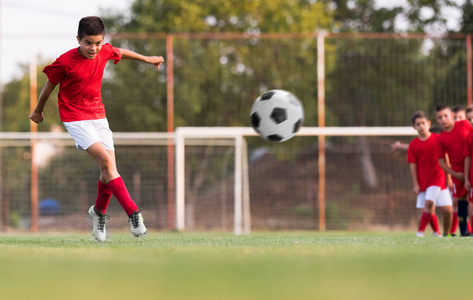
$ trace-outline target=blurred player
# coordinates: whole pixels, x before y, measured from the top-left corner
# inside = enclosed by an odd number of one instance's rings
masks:
[[[472,161],[471,159],[473,152],[473,131],[468,137],[465,145],[463,155],[464,153],[464,163],[465,173],[464,171],[465,178],[464,182],[465,184],[465,188],[468,193],[468,199],[470,203],[473,202],[473,190],[471,184],[473,177],[473,168],[471,165]],[[469,122],[473,125],[473,107],[470,105],[466,110],[466,117]],[[473,224],[473,204],[470,204],[469,207],[470,220],[470,224]]]
[[[443,216],[443,235],[448,235],[450,231],[452,216],[452,200],[449,192],[446,186],[446,179],[444,171],[440,167],[437,159],[438,135],[429,131],[431,123],[426,113],[422,111],[418,111],[412,115],[412,123],[414,128],[418,132],[418,136],[410,142],[407,155],[407,159],[410,167],[413,183],[413,190],[417,196],[417,202],[416,207],[422,210],[422,214],[420,220],[418,230],[415,236],[423,237],[427,224],[431,223],[434,230],[434,236],[441,236],[438,226],[438,221],[435,212],[435,206],[439,207]]]
[[[466,148],[464,149],[465,163],[465,187],[469,194],[468,198],[470,203],[473,202],[473,191],[471,186],[471,182],[473,174],[473,169],[471,165],[471,158],[473,150],[473,137],[471,133],[467,140]],[[466,118],[473,126],[473,105],[469,105],[466,109]],[[470,225],[473,224],[473,204],[469,205]]]
[[[452,112],[454,113],[454,117],[453,118],[455,122],[459,121],[466,120],[466,110],[464,106],[460,105],[453,105],[451,108]]]
[[[473,125],[473,105],[469,105],[466,109],[465,114],[466,112],[466,118],[470,123],[471,124]]]
[[[467,110],[464,106],[460,105],[454,105],[450,107],[454,115],[453,118],[455,122],[456,122],[468,119],[467,118],[466,110]],[[471,230],[470,223],[467,219],[467,230],[470,234],[472,232]],[[457,206],[457,202],[453,205],[456,207]],[[447,163],[449,164],[448,160],[448,156],[447,159]],[[468,209],[471,210],[471,208]]]
[[[101,95],[101,90],[104,68],[109,60],[114,60],[114,64],[118,63],[122,58],[145,62],[159,67],[164,60],[159,56],[144,56],[129,50],[116,48],[107,43],[104,44],[105,27],[103,21],[98,17],[85,17],[80,20],[77,39],[79,46],[63,54],[54,62],[44,68],[43,72],[47,75],[48,79],[41,92],[35,110],[30,114],[30,119],[37,123],[41,123],[44,119],[43,109],[52,91],[59,84],[58,104],[61,120],[75,142],[77,149],[87,151],[98,164],[101,172],[98,183],[98,193],[95,205],[91,206],[88,212],[93,224],[93,235],[97,241],[106,241],[106,231],[105,222],[108,217],[105,213],[113,194],[127,214],[132,234],[138,236],[145,234],[146,230],[140,210],[130,196],[123,180],[117,170],[112,132],[109,128]]]
[[[456,122],[453,120],[454,114],[448,106],[441,104],[435,108],[437,122],[444,130],[439,134],[438,161],[440,166],[444,171],[452,176],[453,215],[451,234],[455,234],[457,224],[459,225],[461,235],[466,236],[469,234],[467,228],[468,208],[467,193],[464,182],[464,159],[463,155],[464,147],[468,136],[473,129],[471,125],[468,121],[464,120]],[[451,167],[447,164],[446,155],[448,155]]]
[[[473,106],[471,105],[465,109],[463,106],[459,105],[454,105],[450,108],[454,114],[453,118],[455,122],[468,119],[473,126]],[[393,152],[401,150],[402,151],[407,151],[409,146],[409,144],[401,143],[400,141],[396,141],[396,142],[390,145],[391,149]],[[442,128],[434,125],[430,127],[429,131],[435,133],[440,133],[442,130]],[[468,111],[470,111],[470,118],[467,117]]]

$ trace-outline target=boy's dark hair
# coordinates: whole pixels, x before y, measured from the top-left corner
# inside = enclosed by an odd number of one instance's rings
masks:
[[[465,114],[467,114],[473,111],[473,105],[468,105],[465,112],[467,113]]]
[[[89,16],[81,19],[79,23],[78,29],[78,33],[79,39],[81,39],[85,36],[88,35],[92,36],[99,35],[105,35],[105,26],[102,19],[98,17],[94,16]]]
[[[451,107],[452,112],[456,113],[461,111],[465,111],[465,107],[461,105],[455,105]]]
[[[423,111],[416,111],[412,116],[411,121],[412,119],[412,124],[415,125],[415,122],[417,118],[426,118],[424,119],[429,120],[428,117],[427,113]]]
[[[439,112],[445,109],[449,109],[451,110],[449,106],[445,104],[440,104],[436,106],[435,109],[435,113]]]

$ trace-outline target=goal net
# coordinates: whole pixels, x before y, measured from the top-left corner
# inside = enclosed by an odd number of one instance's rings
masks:
[[[181,127],[174,134],[158,133],[115,133],[116,153],[119,171],[135,201],[143,210],[145,221],[150,229],[167,230],[171,227],[181,230],[208,231],[208,230],[247,233],[251,230],[320,230],[323,215],[323,226],[329,230],[380,230],[413,228],[418,214],[415,208],[415,199],[405,153],[391,151],[390,145],[397,140],[407,143],[416,135],[412,127],[305,127],[292,139],[283,143],[269,143],[257,136],[250,127]],[[91,230],[85,211],[94,203],[99,170],[87,153],[77,151],[67,133],[40,133],[34,136],[34,164],[31,163],[32,135],[27,133],[4,133],[0,133],[1,149],[1,196],[0,215],[3,230],[30,230],[32,211],[32,166],[38,167],[38,231],[82,231]],[[112,217],[107,226],[112,230],[126,230],[126,216],[113,197],[108,212]],[[320,153],[318,144],[321,137],[325,139],[324,153]],[[169,166],[169,150],[175,159]],[[322,181],[324,193],[321,200]]]

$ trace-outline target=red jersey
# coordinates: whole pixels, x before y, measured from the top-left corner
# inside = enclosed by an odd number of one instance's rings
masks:
[[[463,154],[466,141],[469,135],[473,130],[473,128],[470,123],[466,120],[462,120],[454,123],[454,126],[452,130],[448,132],[443,131],[439,135],[439,139],[438,154],[437,159],[446,158],[445,154],[448,154],[449,159],[452,169],[457,172],[464,172],[464,158]]]
[[[418,137],[414,139],[410,142],[407,154],[407,159],[408,163],[415,163],[417,166],[417,178],[421,191],[425,191],[429,186],[438,186],[442,189],[446,189],[446,180],[444,172],[438,163],[437,155],[438,139],[438,135],[433,133],[427,140],[423,141]]]
[[[473,149],[473,131],[467,138],[465,145],[463,154],[465,158],[466,157],[472,157]],[[470,175],[469,173],[470,182],[473,177],[473,169],[471,165],[470,166]],[[472,162],[473,164],[473,159]]]
[[[55,85],[60,84],[58,98],[58,105],[61,121],[65,122],[101,119],[106,117],[101,95],[101,90],[104,68],[109,60],[115,60],[114,65],[121,59],[121,51],[107,43],[102,46],[102,48],[94,59],[89,59],[79,54],[77,47],[63,54],[50,65],[46,66],[43,71],[47,76],[50,82]]]

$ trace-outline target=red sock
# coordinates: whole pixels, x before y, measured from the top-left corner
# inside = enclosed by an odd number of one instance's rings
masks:
[[[99,180],[98,183],[98,191],[97,198],[95,204],[96,209],[100,211],[103,214],[105,214],[111,198],[112,194],[112,192],[108,185],[103,183]]]
[[[418,230],[419,231],[424,232],[431,219],[432,215],[426,212],[423,212],[420,223]]]
[[[439,228],[438,219],[436,215],[437,214],[432,214],[430,221],[430,224],[434,232],[439,233]]]
[[[108,183],[108,185],[113,194],[117,199],[120,204],[125,211],[128,216],[132,214],[134,211],[139,210],[137,206],[130,196],[128,191],[122,178],[118,177]]]
[[[470,223],[467,219],[467,231],[471,233],[471,228]]]
[[[450,232],[451,234],[455,234],[456,231],[458,226],[458,214],[459,213],[455,212],[454,211],[452,219],[452,223]]]

